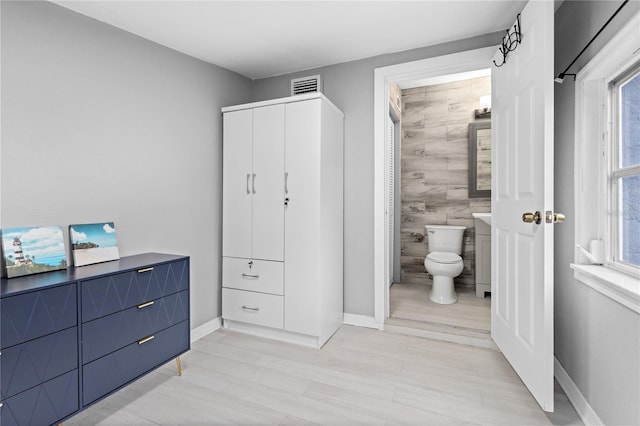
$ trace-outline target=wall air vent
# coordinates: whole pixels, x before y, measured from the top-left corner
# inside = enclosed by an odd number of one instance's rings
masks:
[[[313,75],[315,76],[310,76],[293,79],[291,81],[291,95],[295,95],[307,93],[320,92],[321,90],[321,80],[320,75]]]

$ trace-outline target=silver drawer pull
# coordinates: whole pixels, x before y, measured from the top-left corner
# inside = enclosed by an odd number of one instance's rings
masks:
[[[252,193],[250,191],[250,174],[247,174],[246,187],[246,193],[248,194]]]
[[[138,273],[142,273],[149,272],[153,271],[154,268],[153,267],[150,267],[146,268],[137,270]]]
[[[242,276],[243,278],[250,279],[259,279],[259,275],[255,274],[249,274],[243,273]]]
[[[260,310],[260,308],[258,307],[252,307],[244,305],[243,304],[242,309],[246,310],[255,311],[256,311],[256,312]]]
[[[0,408],[4,405],[2,404],[4,403],[0,402]]]
[[[138,341],[137,343],[140,345],[141,345],[154,339],[155,337],[156,336],[152,335]]]
[[[148,301],[148,302],[137,305],[138,310],[139,309],[142,309],[146,307],[148,307],[154,304],[156,302],[152,301]]]

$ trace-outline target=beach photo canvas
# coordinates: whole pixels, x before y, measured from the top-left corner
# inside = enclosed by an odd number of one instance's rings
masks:
[[[117,243],[115,226],[113,222],[102,222],[100,223],[70,225],[69,229],[73,258],[75,266],[81,266],[120,259]]]
[[[6,276],[10,278],[27,275],[58,270],[67,268],[67,263],[63,233],[61,226],[48,226],[44,227],[27,227],[6,229],[2,229],[2,244],[3,264]]]

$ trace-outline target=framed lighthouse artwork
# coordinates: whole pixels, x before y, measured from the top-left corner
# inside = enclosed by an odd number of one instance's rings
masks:
[[[5,275],[9,278],[64,269],[68,268],[63,233],[61,226],[45,226],[43,227],[28,227],[5,229],[1,230],[2,238],[2,262]]]

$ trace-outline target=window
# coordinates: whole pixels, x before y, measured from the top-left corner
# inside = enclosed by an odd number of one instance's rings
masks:
[[[575,245],[574,260],[571,265],[576,280],[640,314],[640,203],[640,39],[636,36],[640,23],[640,14],[636,14],[577,74],[575,86],[574,192]],[[604,253],[588,258],[579,247],[591,247],[592,243],[599,248],[604,247]]]
[[[640,268],[640,64],[636,64],[631,70],[623,74],[611,83],[610,90],[612,109],[610,140],[610,156],[611,162],[609,180],[610,205],[611,249],[611,261],[613,265],[626,269]]]

